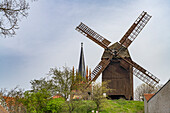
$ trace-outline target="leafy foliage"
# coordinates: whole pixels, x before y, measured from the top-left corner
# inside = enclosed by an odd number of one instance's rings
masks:
[[[67,67],[63,67],[62,70],[57,68],[51,68],[49,74],[50,78],[51,77],[53,88],[54,89],[66,99],[64,100],[67,100],[71,92],[72,81],[72,77],[73,75],[71,70]]]
[[[92,99],[95,103],[97,105],[97,109],[99,112],[99,109],[102,103],[105,103],[106,99],[107,98],[103,96],[103,93],[105,93],[111,90],[110,88],[109,90],[108,86],[107,88],[109,80],[108,82],[103,82],[102,84],[100,83],[93,84],[93,88]]]
[[[30,91],[33,92],[38,92],[39,90],[46,89],[49,93],[50,91],[51,95],[53,95],[57,94],[57,90],[55,88],[54,84],[52,83],[53,79],[49,79],[45,77],[43,78],[41,78],[38,80],[35,79],[30,81],[32,90]]]
[[[56,98],[54,99],[53,99],[49,101],[48,102],[46,108],[46,110],[47,112],[56,113],[60,112],[62,109],[63,105],[65,102],[63,98]]]
[[[30,82],[32,86],[30,87],[32,88],[31,92],[36,92],[42,89],[45,89],[50,92],[52,96],[56,95],[57,94],[61,94],[64,98],[66,101],[71,93],[71,90],[73,82],[72,76],[75,76],[71,73],[73,72],[67,67],[65,65],[62,69],[58,68],[51,68],[49,72],[47,77],[42,78],[38,80],[35,79]]]
[[[46,111],[46,107],[49,100],[50,102],[51,98],[50,92],[49,92],[45,89],[41,89],[43,90],[39,90],[38,92],[32,92],[26,91],[24,94],[24,99],[22,101],[25,106],[26,106],[27,110],[27,112],[34,113],[42,113]]]

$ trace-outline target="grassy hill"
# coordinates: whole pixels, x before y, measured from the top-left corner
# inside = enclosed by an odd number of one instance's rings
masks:
[[[103,104],[102,105],[101,109],[100,107],[100,112],[98,113],[144,113],[144,102],[136,101],[131,101],[120,99],[118,100],[108,100]],[[96,110],[96,108],[95,103],[94,103],[91,101],[85,101],[87,102],[82,102],[85,104],[81,104],[77,109],[75,109],[73,113],[81,113],[79,112],[84,113],[91,113],[91,110]]]
[[[144,113],[144,102],[136,101],[129,101],[121,99],[119,100],[107,100],[106,104],[104,105],[103,106],[101,110],[103,111],[100,113]]]

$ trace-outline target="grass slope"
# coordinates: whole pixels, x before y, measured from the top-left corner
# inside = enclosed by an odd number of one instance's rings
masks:
[[[138,101],[132,101],[121,99],[117,100],[105,100],[101,106],[99,113],[144,113],[144,102]],[[77,106],[72,113],[92,113],[92,110],[95,110],[95,113],[96,113],[96,105],[93,101],[89,100],[85,101],[83,101],[76,103],[76,107]],[[64,108],[64,112],[63,110],[62,113],[68,113],[68,108],[66,107],[62,107]]]
[[[102,106],[101,111],[100,113],[144,113],[144,102],[138,101],[129,101],[121,99],[117,100],[107,100],[106,103]]]

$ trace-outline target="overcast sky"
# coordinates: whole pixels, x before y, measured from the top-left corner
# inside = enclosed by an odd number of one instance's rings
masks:
[[[61,67],[65,65],[71,68],[73,66],[78,67],[81,41],[84,45],[85,62],[92,70],[99,62],[104,50],[99,46],[75,30],[76,26],[83,22],[95,31],[113,43],[120,40],[121,38],[133,23],[143,10],[149,13],[152,17],[151,19],[129,48],[130,53],[133,60],[159,78],[161,84],[166,83],[170,78],[170,21],[169,23],[170,17],[169,13],[170,11],[170,2],[166,0],[98,0],[40,0],[30,4],[31,10],[30,8],[28,18],[24,18],[20,23],[20,28],[17,32],[17,35],[11,38],[0,38],[0,88],[4,88],[11,89],[18,85],[22,88],[26,89],[30,89],[30,81],[34,79],[39,79],[46,76],[50,69],[54,67]],[[134,82],[135,87],[143,82],[135,77]],[[96,81],[101,81],[101,77]]]

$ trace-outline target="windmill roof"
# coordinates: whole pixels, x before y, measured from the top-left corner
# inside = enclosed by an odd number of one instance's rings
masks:
[[[119,54],[124,57],[129,58],[130,56],[128,49],[126,49],[126,48],[122,46],[122,48],[121,52]],[[121,46],[117,41],[116,43],[115,43],[110,46],[109,45],[109,49],[114,50],[118,50]],[[111,54],[108,50],[105,50],[102,56],[102,58],[109,58]],[[119,57],[118,56],[118,58],[119,58]]]

